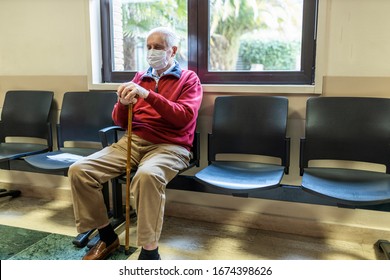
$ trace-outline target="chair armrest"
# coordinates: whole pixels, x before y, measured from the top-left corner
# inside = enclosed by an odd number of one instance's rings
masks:
[[[99,136],[103,147],[106,147],[111,144],[118,141],[118,132],[120,131],[124,131],[126,130],[119,126],[110,126],[99,130]],[[109,139],[111,139],[112,140],[110,142]]]

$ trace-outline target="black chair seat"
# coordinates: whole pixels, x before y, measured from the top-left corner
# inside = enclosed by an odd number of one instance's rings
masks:
[[[25,143],[19,144],[21,143],[0,143],[0,162],[3,161],[7,161],[17,159],[25,156],[32,155],[40,153],[43,153],[49,150],[48,146],[46,145],[41,144]]]
[[[284,174],[284,166],[259,163],[246,162],[217,161],[219,162],[214,162],[199,172],[194,176],[199,180],[212,186],[234,190],[241,190],[264,189],[276,187],[278,186]]]
[[[264,190],[279,187],[284,174],[288,174],[289,168],[290,137],[286,137],[288,111],[288,99],[284,97],[272,96],[220,96],[215,99],[212,126],[212,132],[208,134],[208,166],[196,173],[195,177],[197,181],[211,187],[214,187],[225,194],[230,194],[234,196],[248,197],[259,190]],[[239,160],[218,159],[219,155],[233,155],[240,156]],[[262,159],[262,155],[278,160],[281,164],[270,164]],[[246,158],[255,156],[256,161]]]
[[[95,146],[100,145],[100,141],[99,130],[113,125],[111,114],[113,107],[117,100],[116,93],[112,91],[102,92],[65,92],[63,99],[59,122],[57,125],[57,142],[58,150],[26,157],[24,159],[28,164],[37,169],[45,170],[51,172],[63,171],[66,176],[69,167],[76,160],[64,160],[52,159],[50,157],[67,153],[82,156],[87,156],[101,149],[101,147],[97,148],[85,148],[85,142]],[[74,142],[73,147],[66,147],[65,142]]]
[[[74,155],[82,156],[82,157],[90,155],[99,150],[100,149],[80,148],[63,148],[60,150],[36,155],[33,157],[29,157],[25,158],[25,161],[36,168],[45,170],[54,171],[66,171],[75,160],[67,159],[56,159],[51,157],[55,156],[64,155],[67,153]]]
[[[304,190],[328,197],[347,204],[356,205],[368,205],[385,203],[390,200],[390,174],[370,171],[335,168],[318,168],[313,167],[305,169],[302,179],[302,186]]]

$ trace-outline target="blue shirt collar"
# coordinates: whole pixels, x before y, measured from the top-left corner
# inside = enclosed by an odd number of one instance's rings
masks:
[[[175,60],[173,65],[165,71],[164,71],[160,77],[157,74],[155,70],[151,67],[149,67],[147,71],[142,75],[141,79],[146,78],[156,78],[158,79],[162,77],[163,76],[170,75],[180,78],[182,71],[182,70],[178,62]]]

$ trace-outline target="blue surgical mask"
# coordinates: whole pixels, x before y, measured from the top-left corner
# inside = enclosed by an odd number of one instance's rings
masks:
[[[160,70],[165,68],[168,64],[167,56],[167,52],[165,50],[161,50],[151,49],[147,51],[147,60],[150,66],[156,70]]]

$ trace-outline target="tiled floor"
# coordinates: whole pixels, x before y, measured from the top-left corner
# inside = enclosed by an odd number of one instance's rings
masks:
[[[163,259],[170,260],[243,260],[247,259],[272,260],[352,260],[385,259],[385,255],[372,244],[360,244],[338,240],[328,240],[247,228],[189,220],[173,217],[166,217],[162,237],[160,241],[160,252]],[[63,235],[70,237],[68,246],[72,247],[71,238],[77,235],[74,225],[72,205],[69,201],[57,201],[24,197],[12,198],[0,198],[0,224],[36,230]],[[50,250],[64,250],[63,244],[56,246],[57,239],[53,237],[52,241],[48,240],[41,246],[46,246]],[[123,227],[119,229],[121,244],[125,245]],[[133,227],[130,232],[130,245],[133,246],[135,231]],[[137,251],[128,258],[136,259],[138,255]],[[24,238],[36,238],[33,236],[24,236]],[[52,252],[46,251],[49,256]],[[52,247],[48,243],[53,242]],[[77,252],[75,259],[79,257]]]
[[[73,238],[72,236],[51,233],[26,229],[24,228],[15,227],[0,225],[0,233],[2,237],[0,240],[0,259],[3,260],[80,260],[87,250],[87,248],[79,248],[75,246],[71,246]],[[119,250],[110,255],[108,259],[113,260],[126,260],[128,256]]]

